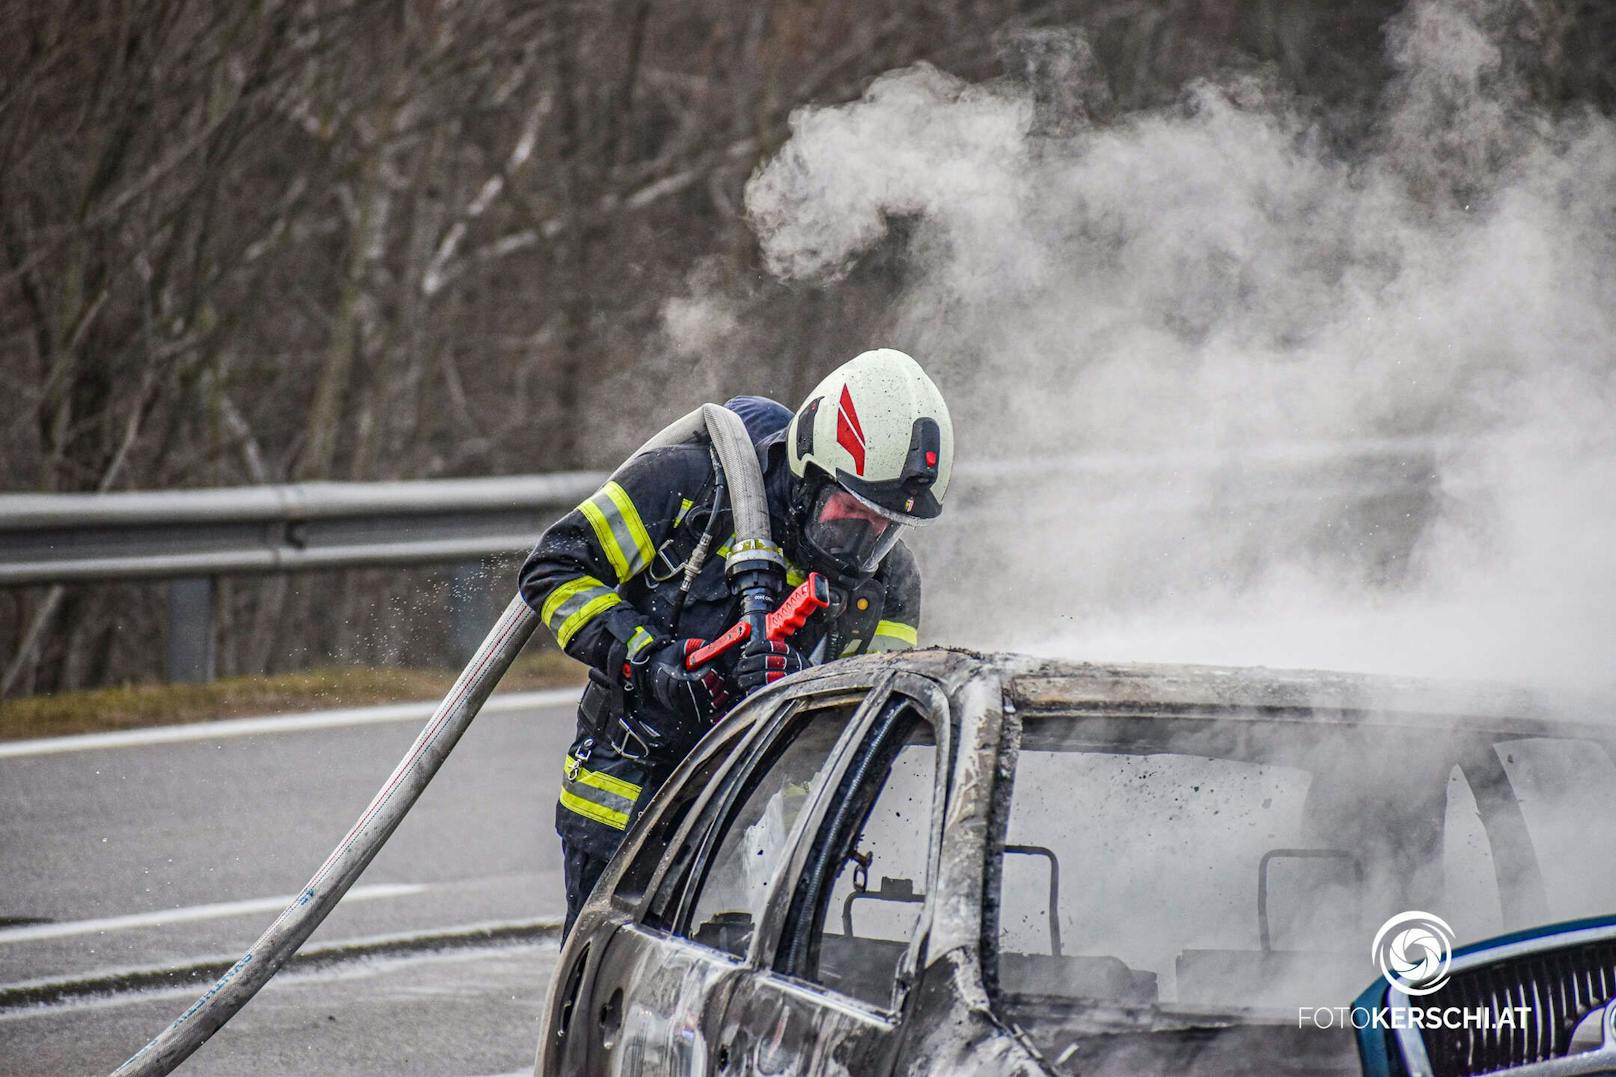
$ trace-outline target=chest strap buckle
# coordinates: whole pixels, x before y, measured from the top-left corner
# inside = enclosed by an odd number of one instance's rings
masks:
[[[688,560],[688,552],[683,560],[675,564],[667,551],[680,539],[677,534],[664,541],[658,548],[647,570],[649,576],[656,584],[664,583],[682,573]]]

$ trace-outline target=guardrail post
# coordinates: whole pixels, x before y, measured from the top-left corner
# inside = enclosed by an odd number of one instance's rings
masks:
[[[168,582],[166,676],[169,682],[205,683],[214,679],[215,657],[213,622],[214,582],[212,577],[177,577]]]

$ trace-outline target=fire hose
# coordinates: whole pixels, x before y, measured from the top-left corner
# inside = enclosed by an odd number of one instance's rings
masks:
[[[519,595],[509,604],[408,751],[361,816],[295,898],[243,956],[170,1025],[116,1070],[112,1077],[159,1077],[172,1071],[233,1017],[303,944],[372,861],[427,786],[538,625],[537,615]],[[704,427],[729,483],[736,538],[726,568],[732,586],[741,594],[750,632],[761,638],[768,632],[769,593],[781,559],[770,537],[759,462],[738,415],[710,403],[673,424],[641,448],[640,452],[696,437]]]
[[[519,596],[511,602],[397,767],[359,818],[298,895],[243,956],[169,1026],[115,1071],[114,1077],[130,1077],[167,1074],[195,1051],[251,999],[313,932],[362,873],[422,793],[535,629],[539,618]]]

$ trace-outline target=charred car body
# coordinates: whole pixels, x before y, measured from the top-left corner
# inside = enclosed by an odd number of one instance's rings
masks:
[[[1403,909],[1442,909],[1463,940],[1593,911],[1616,890],[1616,736],[1600,722],[1551,719],[1537,702],[1516,693],[1340,675],[1194,667],[1076,665],[940,649],[844,661],[797,676],[751,700],[713,729],[637,819],[564,945],[546,1004],[538,1073],[1358,1073],[1352,1028],[1299,1027],[1298,1008],[1345,1005],[1376,972],[1368,944],[1377,924]]]

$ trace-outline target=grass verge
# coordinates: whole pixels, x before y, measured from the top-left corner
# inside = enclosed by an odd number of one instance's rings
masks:
[[[274,714],[442,698],[452,684],[459,671],[368,667],[329,667],[279,675],[222,679],[208,684],[143,684],[0,701],[0,740],[16,740]],[[585,668],[557,651],[547,650],[519,657],[500,684],[502,692],[582,685]]]

